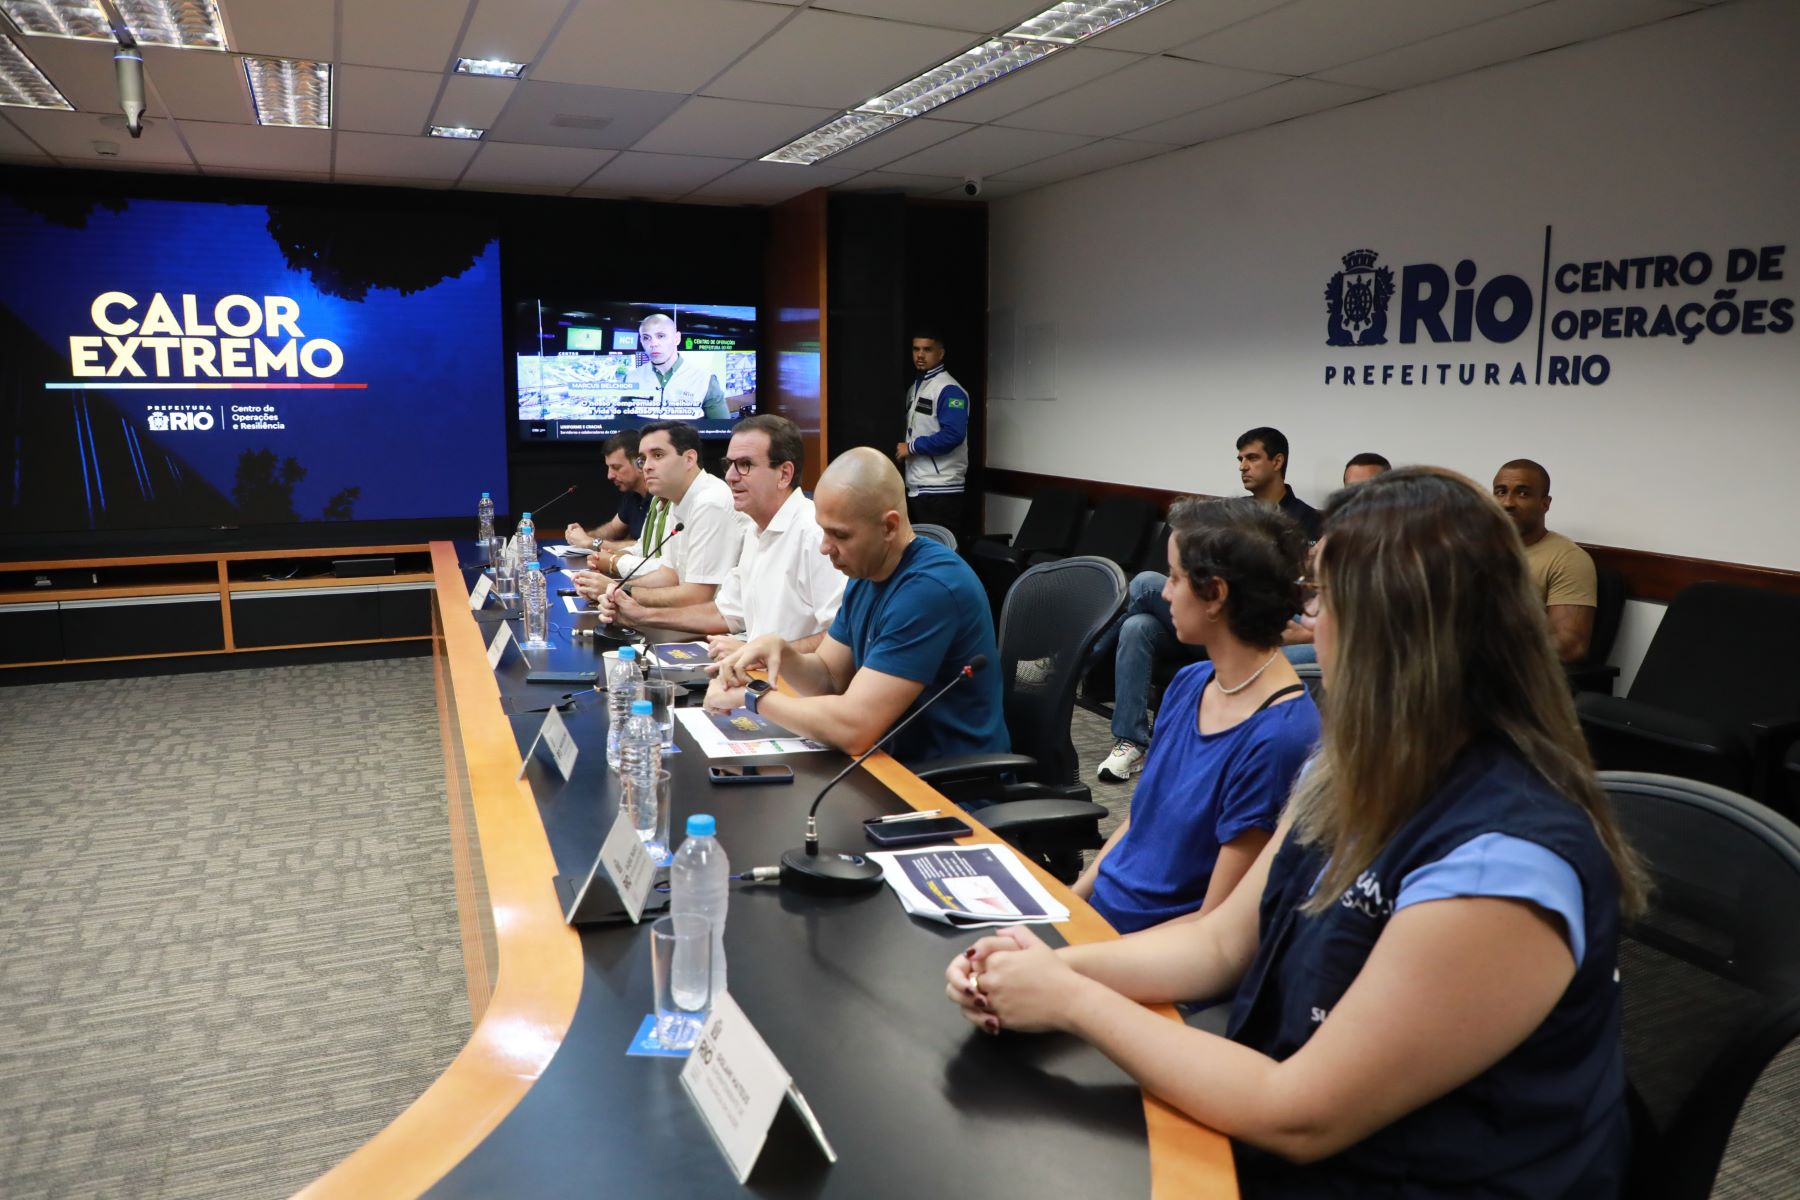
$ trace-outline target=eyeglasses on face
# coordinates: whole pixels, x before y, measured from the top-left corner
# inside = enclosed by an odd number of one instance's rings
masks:
[[[724,458],[723,463],[724,473],[728,474],[735,470],[740,477],[746,476],[756,467],[764,465],[749,457],[740,458]]]

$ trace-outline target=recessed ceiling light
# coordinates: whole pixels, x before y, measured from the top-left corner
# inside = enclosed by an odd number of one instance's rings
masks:
[[[1043,42],[992,39],[859,106],[858,111],[888,113],[910,118],[918,116],[1058,50],[1059,46]]]
[[[1056,4],[1007,32],[1006,37],[1046,41],[1062,45],[1073,44],[1105,31],[1163,4],[1167,0],[1106,0],[1096,3],[1072,0]]]
[[[903,121],[904,117],[887,114],[860,112],[848,112],[822,127],[763,157],[762,161],[810,165],[818,162]]]
[[[468,127],[449,127],[433,125],[428,128],[428,136],[443,138],[465,140],[480,140],[485,134],[486,130]]]
[[[49,109],[72,110],[73,106],[13,41],[8,36],[0,36],[0,106],[10,106]]]
[[[455,73],[485,76],[519,78],[529,64],[501,60],[458,58],[455,69]]]
[[[183,48],[228,49],[217,0],[111,0],[124,26],[140,44]],[[104,41],[115,40],[112,22],[98,0],[0,0],[0,9],[24,34]]]
[[[249,56],[242,57],[259,124],[269,126],[330,128],[332,71],[331,64],[316,61]]]

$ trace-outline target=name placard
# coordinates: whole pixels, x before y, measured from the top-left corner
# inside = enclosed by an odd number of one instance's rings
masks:
[[[557,770],[565,780],[569,779],[578,755],[578,748],[558,709],[553,706],[547,712],[544,721],[532,743],[525,751],[517,777],[523,777],[539,744],[543,743],[548,746]]]
[[[681,1082],[741,1185],[746,1182],[784,1101],[793,1107],[829,1163],[838,1159],[814,1114],[774,1054],[729,994],[715,997],[707,1021],[681,1073]]]
[[[631,921],[637,924],[655,884],[656,868],[634,826],[628,811],[622,807],[600,851],[598,863],[605,868]],[[579,896],[575,907],[579,909]]]
[[[487,575],[482,574],[471,593],[469,602],[471,610],[477,610],[483,607],[493,588],[493,582]]]
[[[508,643],[513,640],[513,635],[508,621],[502,620],[499,624],[498,629],[488,647],[487,658],[491,669],[496,669],[504,655]]]

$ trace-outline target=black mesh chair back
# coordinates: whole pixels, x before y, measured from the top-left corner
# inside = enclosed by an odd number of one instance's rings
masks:
[[[912,529],[915,534],[944,546],[955,552],[958,548],[957,539],[951,531],[943,526],[932,524],[913,524]]]
[[[1746,727],[1753,721],[1800,712],[1800,596],[1704,581],[1681,590],[1668,608],[1635,676],[1627,698],[1732,728]]]
[[[1064,554],[1073,546],[1089,506],[1085,494],[1072,489],[1048,488],[1040,491],[1034,496],[1011,547],[1020,562],[1031,553],[1041,551]]]
[[[1128,573],[1133,570],[1143,550],[1145,540],[1158,518],[1156,506],[1150,501],[1130,496],[1108,496],[1098,504],[1073,546],[1072,555],[1110,558]]]
[[[1614,645],[1621,624],[1626,594],[1624,579],[1620,572],[1608,566],[1596,564],[1597,603],[1588,653],[1583,661],[1588,664],[1602,664],[1606,662]]]
[[[1007,593],[998,630],[998,643],[1004,682],[1004,713],[1014,752],[1036,758],[1038,766],[1035,782],[1070,785],[1079,779],[1079,765],[1069,731],[1080,672],[1096,640],[1125,602],[1127,581],[1122,569],[1109,559],[1084,555],[1041,564],[1025,571]]]
[[[1704,1200],[1710,1191],[1738,1112],[1764,1066],[1800,1031],[1800,940],[1793,927],[1800,910],[1800,827],[1744,797],[1706,784],[1659,775],[1604,771],[1600,776],[1625,834],[1647,862],[1655,887],[1650,911],[1624,931],[1619,948],[1626,1064],[1640,1126],[1635,1132],[1634,1195],[1676,1200]]]

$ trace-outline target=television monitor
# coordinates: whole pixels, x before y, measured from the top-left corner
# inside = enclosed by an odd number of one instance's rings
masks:
[[[758,338],[757,309],[753,306],[643,301],[561,302],[530,300],[514,305],[518,435],[525,442],[575,442],[601,439],[653,421],[676,420],[692,423],[703,437],[728,437],[734,422],[755,411]]]
[[[471,514],[480,490],[505,496],[507,464],[497,229],[491,219],[454,214],[17,191],[0,193],[0,430],[8,457],[0,499],[0,532],[14,545],[66,534],[76,546],[130,531],[276,530],[318,523],[409,521]]]

